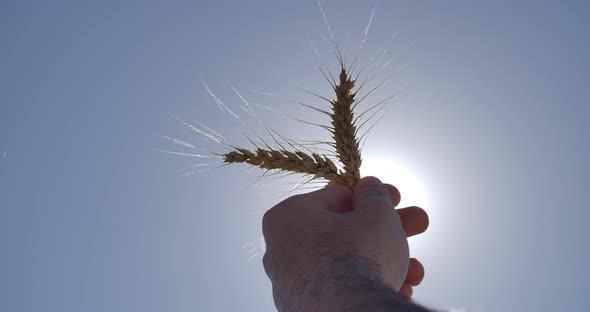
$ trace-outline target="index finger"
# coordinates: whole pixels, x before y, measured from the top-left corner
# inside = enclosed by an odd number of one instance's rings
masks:
[[[429,225],[429,219],[427,214],[422,208],[414,206],[405,208],[397,209],[399,215],[405,232],[408,238],[409,237],[420,234],[426,231]]]

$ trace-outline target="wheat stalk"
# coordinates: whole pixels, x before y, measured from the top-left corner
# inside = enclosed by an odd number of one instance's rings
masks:
[[[378,54],[371,74],[355,88],[356,79],[369,64],[357,71],[358,51],[347,70],[343,56],[320,3],[318,3],[331,38],[325,38],[336,56],[341,69],[338,81],[323,69],[327,68],[318,64],[318,68],[329,83],[337,96],[332,100],[298,87],[302,90],[326,101],[331,105],[330,110],[323,110],[289,98],[289,100],[327,115],[331,118],[331,126],[312,123],[292,117],[294,119],[304,123],[320,126],[330,132],[333,142],[310,141],[314,144],[326,144],[334,148],[333,155],[327,156],[308,150],[308,154],[297,149],[309,144],[299,144],[283,137],[263,122],[243,96],[232,85],[232,88],[244,104],[243,109],[252,117],[256,118],[278,145],[278,149],[271,147],[251,128],[252,133],[264,144],[254,143],[247,132],[239,129],[255,147],[252,151],[229,143],[218,133],[200,123],[201,129],[176,117],[183,124],[199,134],[206,140],[211,140],[228,146],[232,151],[224,153],[212,153],[211,158],[219,158],[224,163],[245,163],[268,171],[272,170],[309,175],[314,179],[326,179],[329,185],[346,185],[354,187],[360,179],[360,168],[362,161],[360,146],[362,140],[376,122],[359,138],[358,131],[381,110],[380,108],[359,125],[356,125],[368,111],[383,105],[393,98],[395,94],[372,106],[355,117],[355,107],[377,88],[390,78],[390,76],[366,94],[357,103],[356,96],[378,72],[383,70],[390,64],[391,60],[380,66],[381,61],[389,49],[390,41],[384,49],[382,54]],[[223,113],[229,118],[233,125],[239,128],[244,125],[239,121],[239,117],[226,106],[203,81],[205,87]],[[359,47],[362,50],[375,10],[373,9]],[[180,140],[168,138],[173,142],[186,148],[199,149],[192,145]],[[289,151],[275,138],[275,134],[296,150]],[[204,158],[209,156],[198,154],[192,154],[164,151],[173,154]],[[319,61],[320,53],[313,47]],[[355,79],[351,78],[353,72],[357,72]],[[265,95],[278,96],[273,94],[261,93]]]
[[[343,170],[339,171],[334,162],[327,157],[316,153],[309,155],[300,151],[291,152],[283,149],[279,150],[258,148],[254,151],[236,147],[228,153],[221,155],[225,163],[246,163],[267,170],[276,170],[313,175],[313,179],[322,178],[329,181],[328,185],[342,184],[354,187],[360,178],[361,157],[358,138],[356,136],[357,127],[354,123],[353,104],[355,100],[355,94],[352,90],[355,81],[350,78],[343,65],[340,75],[340,84],[333,87],[336,94],[336,100],[330,101],[333,110],[330,114],[332,126],[331,130],[337,157],[342,166]]]

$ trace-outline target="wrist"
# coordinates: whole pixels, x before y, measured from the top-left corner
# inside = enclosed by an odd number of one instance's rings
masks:
[[[302,290],[299,302],[300,302],[301,311],[357,311],[355,310],[366,308],[365,302],[373,302],[387,296],[397,295],[396,291],[384,285],[378,266],[367,259],[362,258],[346,252],[345,254],[331,258],[330,264],[323,274],[316,274],[313,279],[309,279],[307,285]]]
[[[316,271],[309,275],[298,279],[298,283],[294,283],[296,291],[292,292],[293,299],[285,311],[327,312],[362,311],[374,312],[383,311],[428,312],[429,310],[417,305],[402,296],[383,282],[382,274],[377,265],[369,260],[351,254],[347,253],[334,257],[324,263],[330,265],[323,271]]]
[[[319,254],[300,262],[299,267],[292,267],[285,272],[299,272],[298,274],[280,275],[272,275],[273,289],[273,295],[276,307],[280,311],[343,311],[340,304],[347,302],[339,299],[342,295],[347,296],[347,292],[352,292],[359,288],[366,290],[378,287],[393,291],[383,286],[377,265],[350,252],[344,251],[337,252],[332,249],[330,252]],[[271,262],[271,257],[268,253],[265,257],[267,262]]]

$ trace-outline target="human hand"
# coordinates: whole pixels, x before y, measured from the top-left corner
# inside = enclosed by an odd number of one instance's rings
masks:
[[[425,212],[416,206],[397,210],[393,209],[400,201],[399,191],[391,185],[383,184],[376,178],[369,177],[361,180],[354,190],[345,186],[333,186],[307,194],[293,196],[280,203],[268,211],[263,218],[263,228],[267,249],[263,260],[265,269],[273,285],[273,294],[278,308],[287,307],[291,310],[303,301],[302,297],[312,298],[319,287],[328,287],[325,281],[332,281],[347,274],[371,280],[377,280],[387,288],[392,289],[409,298],[412,294],[412,287],[419,284],[424,275],[424,269],[418,260],[409,258],[408,246],[406,237],[424,232],[428,225],[428,218]],[[346,262],[347,268],[342,267],[342,261]]]

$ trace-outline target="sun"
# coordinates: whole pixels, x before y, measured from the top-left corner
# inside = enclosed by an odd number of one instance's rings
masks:
[[[388,159],[376,157],[367,157],[362,160],[361,173],[364,176],[374,176],[380,179],[382,182],[391,184],[397,187],[401,194],[401,201],[397,208],[411,206],[427,207],[427,198],[424,189],[419,181],[409,168],[402,164]]]

